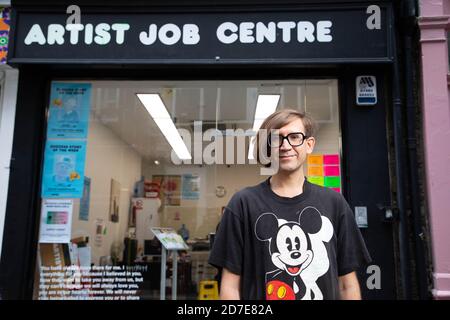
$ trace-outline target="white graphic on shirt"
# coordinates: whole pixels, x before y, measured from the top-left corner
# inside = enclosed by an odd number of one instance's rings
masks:
[[[279,218],[273,213],[264,213],[259,216],[255,224],[255,235],[259,241],[267,241],[271,261],[278,269],[266,273],[266,298],[270,300],[308,299],[323,300],[323,294],[317,284],[317,280],[329,270],[329,259],[324,242],[329,242],[333,234],[333,227],[330,220],[324,216],[314,207],[308,206],[298,213],[298,221],[289,221]]]

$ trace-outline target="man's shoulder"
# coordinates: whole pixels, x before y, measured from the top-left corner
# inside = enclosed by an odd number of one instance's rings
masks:
[[[312,194],[323,201],[339,202],[346,201],[342,194],[330,188],[310,183],[311,193]]]
[[[240,203],[244,203],[248,202],[252,203],[254,202],[256,198],[260,197],[263,192],[262,184],[263,182],[255,185],[244,187],[235,192],[232,196],[229,203],[231,205]]]
[[[234,193],[233,198],[244,199],[249,197],[253,197],[256,195],[261,194],[262,190],[262,186],[261,185],[263,182],[250,186],[244,187]]]

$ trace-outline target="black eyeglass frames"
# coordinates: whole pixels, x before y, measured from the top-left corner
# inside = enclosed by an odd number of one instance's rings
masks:
[[[287,140],[289,144],[293,147],[301,146],[304,143],[305,139],[310,138],[301,132],[292,132],[285,136],[277,134],[273,134],[269,135],[268,139],[268,143],[270,147],[277,148],[281,147],[285,139]]]

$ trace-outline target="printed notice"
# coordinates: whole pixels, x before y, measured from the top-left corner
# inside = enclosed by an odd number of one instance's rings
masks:
[[[91,89],[91,84],[69,83],[52,83],[47,134],[47,138],[79,138],[83,139],[87,138],[87,133],[90,109]]]
[[[83,196],[84,182],[84,174],[86,147],[86,141],[68,141],[60,140],[54,141],[48,140],[46,146],[45,152],[44,171],[42,193],[42,198],[80,198]]]
[[[143,289],[143,273],[148,271],[148,266],[77,266],[73,265],[71,266],[41,266],[39,289],[39,300],[141,300],[140,295]]]
[[[54,199],[43,199],[40,229],[40,243],[69,243],[71,238],[71,228],[72,220],[73,202],[72,200]]]

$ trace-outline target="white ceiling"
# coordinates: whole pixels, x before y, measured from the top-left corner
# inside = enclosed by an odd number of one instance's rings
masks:
[[[150,161],[157,160],[164,162],[170,160],[170,147],[160,131],[137,97],[135,93],[159,93],[177,127],[191,128],[193,121],[203,121],[203,130],[222,124],[235,128],[248,129],[252,127],[257,98],[258,94],[281,94],[281,98],[278,108],[295,108],[310,113],[320,122],[331,122],[337,113],[337,79],[322,80],[260,81],[173,81],[169,82],[139,81],[92,81],[93,91],[91,108],[93,117],[111,130],[122,140],[133,147],[146,159]]]

